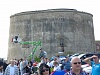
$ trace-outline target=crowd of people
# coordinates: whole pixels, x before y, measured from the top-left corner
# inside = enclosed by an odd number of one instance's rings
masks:
[[[41,62],[33,61],[28,61],[25,56],[24,58],[19,60],[13,59],[11,59],[9,64],[6,64],[6,66],[4,66],[4,62],[0,61],[0,75],[32,75],[30,74],[35,75],[100,75],[99,72],[100,74],[100,69],[99,56],[95,55],[92,56],[83,60],[84,61],[91,66],[92,66],[92,69],[91,74],[89,74],[84,71],[83,70],[81,66],[81,59],[77,57],[73,57],[70,61],[68,56],[67,55],[63,61],[59,58],[59,55],[58,55],[53,59],[55,60],[50,61],[50,59],[45,56],[48,54],[44,53],[44,52],[41,48],[40,51],[39,57],[41,60]],[[94,60],[91,60],[92,59]]]

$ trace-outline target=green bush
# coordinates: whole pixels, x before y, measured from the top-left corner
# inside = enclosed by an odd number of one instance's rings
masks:
[[[41,61],[39,57],[38,56],[34,56],[34,60],[38,62],[40,62]]]

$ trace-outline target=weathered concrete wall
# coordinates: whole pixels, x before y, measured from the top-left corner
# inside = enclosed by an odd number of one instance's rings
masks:
[[[24,12],[13,15],[10,18],[10,29],[9,42],[8,57],[9,59],[14,58],[19,58],[23,57],[24,53],[25,55],[29,55],[33,49],[34,47],[33,45],[29,45],[29,48],[22,48],[22,45],[20,44],[16,44],[11,42],[12,37],[16,36],[17,34],[22,40],[23,41],[39,41],[39,39],[42,43],[42,46],[45,51],[47,51],[49,57],[60,51],[64,48],[64,52],[71,50],[71,51],[76,52],[93,52],[95,51],[94,34],[93,20],[93,16],[90,14],[85,12],[81,12],[76,10],[68,9],[57,9],[53,10],[53,9],[51,10],[33,11],[28,12]],[[38,55],[39,49],[39,47],[37,51],[38,52],[34,53]]]

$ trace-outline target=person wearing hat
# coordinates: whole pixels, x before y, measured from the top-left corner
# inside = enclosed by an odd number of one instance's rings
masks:
[[[63,64],[62,65],[64,70],[69,71],[70,71],[71,65],[69,58],[69,57],[66,56],[66,59],[65,59]]]

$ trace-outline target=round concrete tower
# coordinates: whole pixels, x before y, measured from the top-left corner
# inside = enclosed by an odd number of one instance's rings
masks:
[[[19,43],[19,41],[22,42],[36,42],[41,41],[41,46],[38,46],[35,52],[35,55],[38,55],[39,51],[39,50],[41,47],[47,52],[48,56],[48,57],[53,55],[56,53],[61,52],[59,51],[65,52],[69,51],[76,52],[94,52],[95,50],[94,34],[93,19],[93,15],[89,13],[83,12],[78,11],[74,9],[49,9],[49,10],[31,11],[18,13],[11,16],[10,17],[10,28],[9,41],[8,56],[8,60],[12,58],[17,58],[17,59],[25,57],[23,56],[28,56],[36,46],[32,44],[27,44],[27,45]]]

